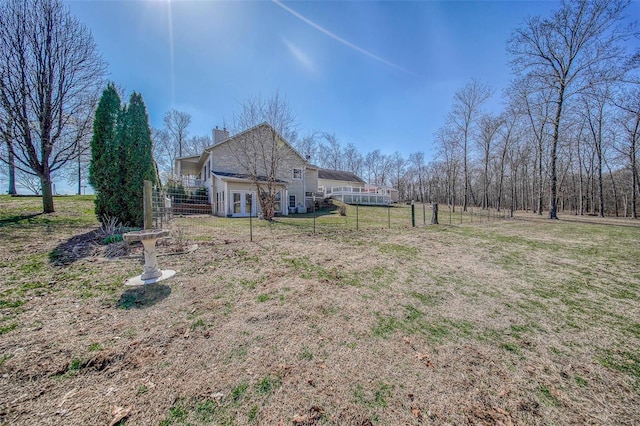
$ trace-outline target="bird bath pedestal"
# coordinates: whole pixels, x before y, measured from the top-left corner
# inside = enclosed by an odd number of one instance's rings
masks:
[[[166,237],[170,234],[168,230],[145,229],[145,230],[129,232],[123,235],[123,239],[127,242],[134,242],[139,241],[143,244],[144,250],[144,260],[145,258],[144,270],[141,275],[128,279],[125,284],[130,286],[152,284],[170,278],[175,275],[175,271],[171,270],[160,270],[157,264],[156,247],[156,243],[158,239]]]

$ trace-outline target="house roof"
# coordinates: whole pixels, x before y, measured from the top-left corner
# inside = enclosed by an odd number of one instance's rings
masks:
[[[216,147],[229,143],[241,137],[262,127],[266,127],[275,131],[281,141],[282,140],[289,148],[290,150],[304,162],[306,162],[305,158],[288,142],[266,121],[243,131],[211,145],[203,150],[201,154],[197,155],[179,157],[174,160],[176,164],[182,161],[194,163],[198,163],[198,167],[202,167],[202,165],[206,159],[208,154]],[[316,167],[309,164],[307,167],[314,168]]]
[[[253,181],[252,177],[248,174],[236,173],[222,172],[212,171],[212,175],[225,179],[241,180],[246,181]],[[265,176],[258,176],[258,182],[268,182],[268,178]],[[286,184],[287,182],[283,180],[277,179],[274,182]]]
[[[365,183],[366,182],[352,172],[326,169],[318,169],[318,178],[321,179],[333,180],[346,181],[352,182]]]
[[[221,145],[229,143],[234,140],[240,138],[245,135],[258,129],[261,127],[265,127],[275,132],[281,141],[285,142],[288,147],[303,161],[305,161],[305,158],[287,141],[284,138],[272,125],[265,121],[250,128],[240,132],[214,144],[206,148],[203,153],[210,151],[214,148]]]

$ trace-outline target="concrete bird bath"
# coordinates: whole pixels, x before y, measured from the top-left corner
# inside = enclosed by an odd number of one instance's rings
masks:
[[[144,250],[144,260],[145,258],[144,270],[141,275],[128,279],[125,285],[133,286],[140,285],[153,284],[172,277],[176,272],[172,270],[160,270],[157,265],[156,246],[157,240],[169,236],[169,230],[151,229],[145,229],[145,230],[129,232],[122,235],[125,242],[135,242],[139,241],[143,244]]]

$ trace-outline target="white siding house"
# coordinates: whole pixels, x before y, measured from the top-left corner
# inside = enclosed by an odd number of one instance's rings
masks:
[[[187,186],[203,186],[207,188],[213,213],[218,216],[241,217],[260,215],[260,204],[257,198],[259,193],[254,178],[262,185],[268,180],[269,171],[251,156],[247,156],[247,152],[262,150],[276,152],[273,183],[276,191],[275,214],[286,215],[292,212],[305,212],[311,201],[311,197],[305,194],[316,194],[318,181],[318,169],[310,164],[266,122],[231,137],[225,129],[214,129],[213,134],[214,143],[197,156],[176,158],[176,168],[179,179]],[[275,142],[268,135],[276,135]]]

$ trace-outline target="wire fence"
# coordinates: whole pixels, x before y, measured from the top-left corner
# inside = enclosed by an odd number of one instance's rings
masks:
[[[274,238],[292,238],[305,234],[323,234],[350,231],[392,230],[397,229],[429,226],[433,219],[433,205],[425,203],[402,204],[398,203],[386,206],[352,205],[329,199],[318,200],[309,212],[275,216],[271,221],[259,219],[254,215],[243,217],[231,217],[214,215],[214,209],[208,194],[202,188],[174,187],[169,187],[153,189],[153,228],[169,229],[172,233],[173,238],[183,242],[200,242],[223,243],[246,241],[257,241]],[[438,206],[438,224],[443,225],[474,225],[512,218],[511,211],[505,210],[469,208],[465,213],[460,206],[445,206]]]

